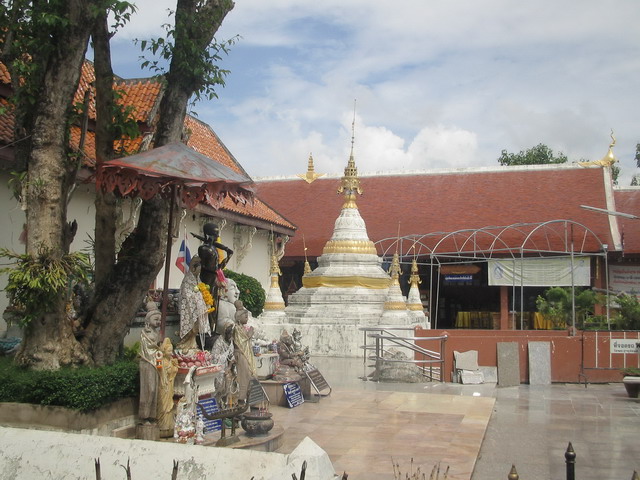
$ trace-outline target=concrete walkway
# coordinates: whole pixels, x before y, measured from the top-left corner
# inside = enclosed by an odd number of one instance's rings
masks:
[[[589,385],[563,384],[498,388],[495,384],[471,385],[430,383],[420,384],[401,384],[366,382],[359,379],[366,371],[360,358],[318,358],[312,360],[333,388],[333,393],[316,403],[307,403],[293,409],[273,408],[275,420],[286,428],[285,443],[279,451],[284,454],[307,435],[328,453],[338,473],[346,470],[350,480],[394,479],[392,460],[399,464],[403,475],[410,470],[412,457],[414,472],[418,465],[428,478],[434,465],[440,463],[442,468],[450,467],[448,479],[494,480],[508,477],[511,465],[515,464],[521,479],[565,479],[564,453],[570,441],[576,453],[576,478],[580,480],[624,478],[630,479],[634,470],[640,471],[640,400],[628,398],[622,384]]]

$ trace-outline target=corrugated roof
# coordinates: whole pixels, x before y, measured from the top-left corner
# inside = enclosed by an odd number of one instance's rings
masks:
[[[603,243],[614,245],[607,216],[580,208],[581,203],[606,209],[607,179],[601,167],[557,166],[539,166],[539,168],[507,167],[456,172],[428,172],[391,175],[359,176],[364,193],[356,200],[371,240],[375,241],[397,236],[400,223],[400,236],[438,232],[451,232],[462,229],[510,225],[515,223],[540,222],[562,219],[581,223],[593,230]],[[256,193],[286,218],[298,226],[297,235],[286,245],[286,256],[304,257],[302,236],[304,235],[308,256],[319,256],[330,237],[344,199],[337,192],[340,179],[324,177],[309,184],[302,179],[257,180]]]

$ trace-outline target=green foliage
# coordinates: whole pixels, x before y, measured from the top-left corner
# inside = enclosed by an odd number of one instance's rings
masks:
[[[614,318],[614,322],[619,329],[626,330],[640,330],[640,301],[634,296],[623,293],[616,296],[616,302],[618,306],[617,313]]]
[[[239,298],[255,318],[262,312],[266,298],[266,293],[259,281],[252,277],[244,274],[237,273],[227,269],[225,272],[225,276],[235,281],[240,292]]]
[[[209,8],[205,3],[193,12],[185,13],[181,16],[172,11],[168,11],[168,16],[176,16],[175,26],[168,24],[163,25],[166,34],[165,38],[155,38],[148,40],[134,40],[140,47],[143,52],[148,52],[156,59],[148,59],[142,55],[141,69],[147,68],[159,76],[167,73],[164,66],[170,63],[172,71],[179,72],[180,82],[194,90],[196,102],[204,98],[210,99],[217,98],[215,86],[225,86],[225,78],[230,72],[216,65],[237,41],[239,35],[220,43],[214,40],[205,44],[194,24],[200,22],[214,24],[222,21],[204,11]],[[177,49],[176,38],[181,38],[184,43]],[[210,25],[200,25],[199,31],[204,32]]]
[[[136,342],[131,346],[126,346],[124,347],[123,358],[126,360],[132,361],[136,360],[139,356],[140,352],[140,342]]]
[[[625,367],[627,368],[622,369],[622,373],[626,376],[640,376],[640,368],[629,367]]]
[[[537,297],[536,304],[538,311],[546,317],[550,318],[555,328],[561,328],[571,323],[572,309],[571,288],[567,287],[551,287],[545,291],[543,295]],[[597,294],[593,291],[589,289],[579,288],[575,288],[575,294],[574,298],[576,319],[576,328],[583,328],[588,315],[592,313],[597,300]]]
[[[543,144],[539,144],[526,150],[523,150],[516,154],[507,152],[506,150],[502,150],[501,155],[498,159],[500,165],[512,166],[517,165],[554,164],[562,164],[568,161],[567,157],[561,152],[556,155],[553,152],[549,147]]]
[[[68,287],[74,282],[84,282],[88,277],[91,267],[88,257],[84,253],[76,252],[56,257],[45,249],[40,249],[37,255],[25,254],[18,254],[5,248],[0,248],[0,257],[7,258],[14,262],[14,266],[0,269],[0,273],[8,273],[8,281],[6,289],[11,299],[12,305],[23,310],[22,326],[26,325],[43,314],[51,310],[54,305],[58,304],[60,297],[67,294]]]
[[[584,325],[584,330],[608,330],[611,323],[607,321],[606,315],[592,315],[585,318]]]
[[[55,371],[38,371],[28,370],[15,366],[9,358],[1,358],[0,363],[0,402],[13,402],[60,406],[84,412],[92,411],[121,398],[137,396],[139,392],[139,371],[137,361],[121,360],[110,366],[95,368],[84,367],[76,368],[65,368]]]

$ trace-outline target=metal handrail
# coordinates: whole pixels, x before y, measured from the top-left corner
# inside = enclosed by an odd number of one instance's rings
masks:
[[[438,379],[442,382],[444,378],[442,374],[444,367],[444,343],[447,339],[447,335],[433,337],[399,336],[391,332],[391,330],[402,331],[414,331],[413,327],[392,327],[379,326],[377,327],[361,327],[360,330],[364,332],[364,343],[361,347],[364,351],[364,359],[365,365],[367,360],[375,360],[376,374],[379,374],[382,363],[403,363],[414,364],[418,366],[423,374],[433,380],[435,376],[433,364],[440,364],[438,371]],[[415,354],[423,355],[423,359],[391,359],[385,356],[386,350],[384,344],[385,340],[396,346],[407,348]],[[419,341],[431,340],[440,342],[440,352],[427,349],[419,346],[414,342]],[[375,339],[375,344],[368,344],[367,338]],[[368,354],[369,351],[375,351],[373,355]],[[429,374],[425,371],[429,367]]]

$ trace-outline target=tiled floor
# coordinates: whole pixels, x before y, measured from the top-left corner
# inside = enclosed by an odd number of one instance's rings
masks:
[[[293,409],[272,407],[275,421],[285,428],[284,444],[279,451],[288,454],[305,436],[309,436],[329,454],[338,474],[347,471],[350,480],[391,480],[404,477],[406,471],[420,467],[428,479],[434,465],[440,464],[443,471],[449,465],[448,479],[464,479],[483,480],[507,478],[511,465],[515,464],[521,479],[562,479],[565,474],[564,452],[571,441],[577,455],[576,478],[583,480],[610,478],[631,478],[634,469],[640,471],[640,401],[628,398],[621,384],[580,386],[574,385],[528,386],[498,388],[494,385],[420,384],[399,384],[366,382],[358,378],[365,372],[361,359],[316,358],[315,363],[333,388],[332,394],[317,403],[306,403]],[[402,477],[394,477],[392,461],[400,466]]]

